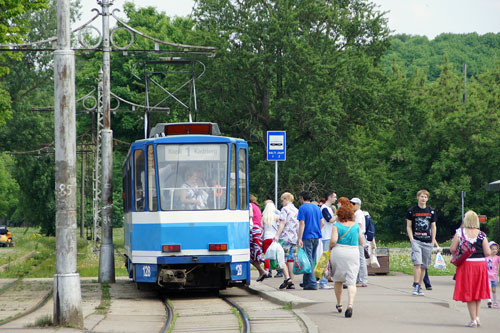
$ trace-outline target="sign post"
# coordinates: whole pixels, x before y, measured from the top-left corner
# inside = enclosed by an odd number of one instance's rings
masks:
[[[275,204],[277,208],[278,206],[278,161],[286,161],[286,131],[267,131],[267,161],[275,161]]]

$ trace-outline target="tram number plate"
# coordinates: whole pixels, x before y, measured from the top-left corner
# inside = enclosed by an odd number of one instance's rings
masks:
[[[150,277],[151,275],[151,269],[150,265],[145,265],[141,268],[143,268],[143,276],[146,277]]]
[[[235,268],[236,270],[236,275],[240,276],[243,273],[242,264],[238,264],[238,266],[237,264]]]

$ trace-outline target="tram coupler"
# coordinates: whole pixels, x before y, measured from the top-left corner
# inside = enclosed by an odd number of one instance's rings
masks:
[[[161,269],[159,273],[158,279],[158,283],[162,286],[162,283],[178,283],[185,284],[186,282],[186,269]]]

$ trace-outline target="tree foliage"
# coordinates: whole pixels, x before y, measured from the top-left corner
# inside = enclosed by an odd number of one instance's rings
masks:
[[[476,77],[481,73],[487,70],[491,70],[498,66],[500,62],[500,34],[488,33],[480,36],[476,33],[460,34],[456,34],[442,33],[432,40],[428,40],[425,36],[395,35],[391,40],[392,48],[386,52],[383,63],[386,68],[390,68],[391,63],[395,61],[401,66],[409,69],[408,73],[413,75],[417,69],[421,69],[426,73],[429,80],[436,80],[439,76],[445,55],[453,65],[453,70],[457,72],[463,73],[463,65],[466,64],[467,77]]]
[[[146,104],[145,73],[156,81],[148,92],[150,105],[160,104],[172,108],[170,114],[151,114],[150,123],[185,121],[190,110],[198,121],[217,121],[224,135],[244,138],[249,142],[250,190],[262,201],[274,197],[274,163],[266,161],[266,131],[271,130],[287,130],[287,161],[279,163],[279,192],[289,191],[295,194],[308,189],[317,200],[328,189],[336,189],[339,196],[360,197],[377,224],[377,239],[397,240],[406,239],[405,210],[416,203],[415,192],[424,187],[431,193],[429,204],[438,210],[438,240],[449,239],[461,218],[460,191],[466,191],[465,208],[493,217],[498,212],[496,195],[484,191],[486,184],[499,178],[500,102],[500,70],[496,56],[500,35],[460,35],[444,34],[431,41],[424,37],[401,35],[389,39],[386,17],[369,1],[287,0],[258,1],[198,0],[192,17],[172,18],[151,8],[137,8],[131,2],[124,5],[127,23],[149,36],[177,43],[217,47],[217,56],[209,59],[192,55],[182,55],[206,64],[206,74],[196,82],[199,107],[195,110],[190,89],[180,89],[176,95],[185,105],[173,101],[159,85],[173,91],[186,80],[193,69],[166,63],[150,66],[149,61],[165,59],[163,55],[113,52],[111,56],[111,90],[120,97],[138,104]],[[52,98],[50,60],[25,58],[25,63],[12,63],[15,72],[3,80],[17,114],[6,127],[0,128],[0,141],[4,150],[35,149],[52,141],[52,118],[28,112],[32,105],[50,105]],[[18,212],[26,223],[42,224],[49,231],[53,217],[53,162],[50,156],[16,156],[16,168],[12,173],[20,186]],[[117,143],[114,148],[114,225],[121,224],[120,182],[121,164],[128,148],[127,143],[144,137],[143,113],[114,113],[111,123]],[[77,59],[77,96],[81,97],[95,87],[102,54],[80,54]],[[78,118],[78,133],[82,134],[92,127],[92,117],[81,114]],[[138,37],[131,48],[154,48],[154,44]],[[128,35],[117,32],[113,40],[121,46],[129,42]],[[25,69],[26,63],[47,64],[34,70]],[[468,64],[466,86],[461,70],[463,62]],[[35,133],[27,128],[34,123],[41,129]],[[194,69],[199,74],[203,69],[199,64]]]

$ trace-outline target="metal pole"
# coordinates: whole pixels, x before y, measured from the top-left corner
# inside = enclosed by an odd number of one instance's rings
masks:
[[[102,202],[103,206],[102,211],[102,241],[100,249],[99,275],[98,280],[101,283],[115,283],[114,256],[114,251],[112,229],[112,217],[113,209],[112,186],[113,153],[112,149],[113,135],[110,124],[111,123],[110,112],[110,42],[109,19],[110,13],[109,8],[113,2],[109,0],[101,0],[103,23],[103,119],[104,127],[102,131]]]
[[[85,209],[85,165],[86,153],[83,153],[84,146],[82,140],[81,166],[81,191],[80,214],[80,238],[84,239],[84,229]]]
[[[462,219],[462,223],[464,219],[464,200],[466,193],[467,192],[461,191],[461,207]]]
[[[80,279],[77,269],[77,226],[76,193],[77,189],[76,178],[76,128],[75,105],[75,63],[74,52],[70,47],[70,0],[57,0],[57,49],[54,54],[55,138],[55,157],[56,173],[55,177],[56,221],[56,273],[54,277],[54,305],[53,320],[55,325],[83,328],[83,321]]]
[[[194,102],[195,118],[195,122],[197,119],[197,101],[196,92],[195,77],[194,68],[192,71],[193,93],[194,97]],[[190,113],[190,119],[191,117],[191,111]]]
[[[146,105],[146,109],[144,115],[144,138],[148,138],[148,120],[149,100],[149,77],[146,72],[145,75],[145,91]]]
[[[278,206],[278,173],[278,161],[275,161],[275,204],[277,208]]]

